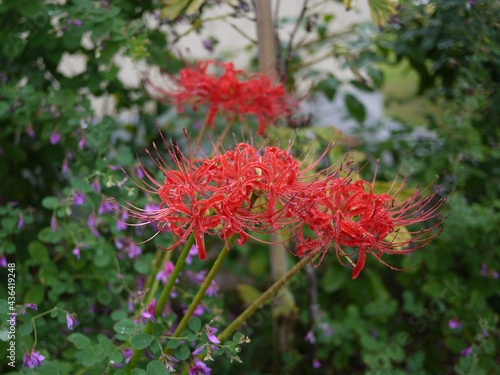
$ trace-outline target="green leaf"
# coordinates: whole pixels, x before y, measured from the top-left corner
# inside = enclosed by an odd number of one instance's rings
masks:
[[[191,354],[191,353],[188,346],[186,345],[182,345],[175,349],[174,354],[175,357],[180,360],[183,361],[189,358]]]
[[[24,298],[25,303],[30,303],[37,304],[37,305],[43,302],[45,298],[45,288],[43,285],[37,284],[31,287],[27,292]]]
[[[180,345],[180,341],[176,339],[171,339],[167,341],[167,346],[168,348],[175,349],[179,347]]]
[[[202,323],[200,319],[196,317],[191,317],[188,322],[188,325],[191,330],[195,332],[199,332],[201,329]]]
[[[83,334],[79,333],[73,333],[68,336],[68,340],[73,343],[76,347],[77,349],[82,350],[91,346],[91,341],[88,337]]]
[[[170,373],[169,372],[166,367],[163,363],[157,360],[154,360],[147,365],[146,371],[147,375],[167,375]]]
[[[18,330],[18,333],[23,336],[25,336],[30,335],[33,331],[33,325],[31,321],[28,321],[20,326]]]
[[[148,373],[145,370],[136,368],[137,369],[132,369],[131,371],[131,375],[144,375]]]
[[[38,241],[31,241],[28,246],[28,251],[30,255],[33,262],[33,264],[41,264],[47,262],[49,259],[49,255],[48,250],[45,245]]]
[[[337,267],[329,267],[324,273],[321,281],[321,285],[324,291],[329,294],[334,292],[340,289],[344,285],[347,280],[347,274],[344,270]]]
[[[388,19],[391,15],[396,13],[396,2],[392,0],[368,0],[371,15],[373,20],[377,26],[383,25]]]
[[[333,76],[321,81],[317,84],[316,89],[324,94],[330,101],[334,98],[339,86],[341,82],[340,80]]]
[[[154,336],[147,334],[143,333],[139,333],[139,334],[133,337],[131,341],[132,347],[135,349],[141,350],[147,348],[152,342],[155,338]]]
[[[114,365],[116,364],[120,364],[123,362],[124,358],[123,354],[120,352],[113,352],[108,356],[110,364]]]
[[[366,110],[364,106],[356,97],[351,94],[346,94],[344,97],[344,101],[348,111],[350,115],[351,116],[359,122],[363,123],[366,117]]]
[[[44,227],[38,234],[38,239],[43,242],[54,244],[56,244],[61,241],[63,235],[62,231],[55,231],[55,232],[49,227]]]
[[[0,117],[6,113],[7,113],[10,107],[10,104],[6,101],[0,100]]]
[[[135,332],[137,328],[137,325],[133,320],[129,319],[124,319],[114,324],[113,329],[114,327],[114,331],[120,334],[131,334]]]

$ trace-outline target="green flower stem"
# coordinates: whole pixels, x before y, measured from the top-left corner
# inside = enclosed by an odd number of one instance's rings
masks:
[[[315,255],[311,255],[304,258],[300,261],[291,269],[279,279],[257,299],[228,326],[218,335],[218,339],[222,342],[226,340],[260,308],[269,299],[276,294],[281,287],[306,265],[314,261],[314,260],[319,254]]]
[[[163,310],[166,303],[177,278],[183,266],[191,248],[194,243],[194,233],[191,234],[186,243],[167,282],[156,304],[155,309],[155,316],[159,316]],[[127,374],[130,374],[131,370],[135,368],[139,359],[142,350],[135,349],[132,356],[127,369]],[[150,334],[152,330],[154,323],[150,320],[149,320],[143,332],[143,333]]]
[[[212,267],[194,298],[189,307],[172,336],[174,338],[179,337],[186,327],[188,322],[196,308],[199,304],[204,296],[206,291],[217,273],[223,261],[228,253],[230,248],[234,242],[238,235],[233,233],[227,240],[225,245],[219,254]],[[167,348],[165,351],[166,354],[171,354],[171,349]]]
[[[149,304],[153,298],[159,286],[159,282],[156,278],[156,274],[163,268],[166,263],[170,259],[172,255],[172,251],[167,251],[160,249],[158,249],[153,262],[152,267],[152,271],[147,280],[145,285],[144,290],[147,291],[147,296],[145,300],[145,304]]]

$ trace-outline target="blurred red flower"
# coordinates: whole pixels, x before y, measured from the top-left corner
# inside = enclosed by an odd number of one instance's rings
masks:
[[[272,78],[264,75],[255,73],[249,77],[245,71],[235,69],[233,64],[210,60],[206,61],[199,61],[194,68],[190,67],[182,68],[177,77],[173,77],[174,87],[167,87],[161,83],[155,83],[149,80],[148,84],[155,98],[161,101],[173,102],[180,113],[184,111],[185,106],[190,106],[196,111],[202,105],[207,106],[207,112],[206,123],[213,128],[216,115],[220,112],[228,117],[229,121],[247,115],[256,115],[259,124],[257,134],[263,135],[268,125],[283,117],[290,116],[297,107],[297,102],[286,93],[284,87],[280,84],[274,84]],[[223,68],[223,73],[219,75],[212,75],[207,72],[210,66]]]

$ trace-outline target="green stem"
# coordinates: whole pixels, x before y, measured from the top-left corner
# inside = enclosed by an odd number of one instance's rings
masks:
[[[281,287],[288,281],[300,270],[306,265],[312,262],[319,254],[315,255],[311,255],[304,258],[279,279],[256,300],[244,311],[223,331],[218,335],[218,339],[222,342],[226,340],[260,308],[269,299],[276,294]]]
[[[174,338],[179,337],[186,327],[188,322],[196,308],[199,304],[204,296],[206,291],[217,273],[224,259],[228,253],[230,248],[234,242],[238,235],[233,233],[227,240],[225,245],[219,254],[212,267],[194,298],[189,307],[172,336]],[[171,354],[171,349],[167,348],[165,351],[166,354]]]
[[[191,248],[194,243],[194,233],[191,234],[186,243],[167,282],[156,304],[155,309],[155,316],[159,316],[163,310],[166,303],[177,278],[183,266]],[[132,356],[127,369],[127,374],[130,374],[131,370],[135,368],[139,359],[142,350],[135,349]],[[154,323],[150,320],[149,320],[143,332],[143,333],[150,334],[152,330]]]
[[[165,264],[172,256],[172,252],[159,249],[156,254],[152,265],[152,269],[151,273],[148,277],[144,289],[147,293],[147,296],[145,300],[145,304],[149,304],[153,298],[158,288],[159,283],[156,277],[157,273],[163,268]]]

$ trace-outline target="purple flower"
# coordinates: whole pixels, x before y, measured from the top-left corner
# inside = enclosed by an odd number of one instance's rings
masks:
[[[50,226],[52,231],[55,232],[57,231],[58,227],[57,223],[57,219],[55,215],[52,215],[51,219],[51,223]]]
[[[311,344],[315,344],[316,340],[313,330],[309,330],[304,339]]]
[[[58,144],[61,139],[61,134],[56,130],[51,134],[50,139],[50,143],[53,145]]]
[[[498,270],[497,272],[496,270],[492,272],[492,278],[494,279],[498,279],[499,277],[499,275]]]
[[[320,323],[319,327],[322,332],[323,336],[325,337],[329,337],[334,334],[334,332],[328,323]]]
[[[28,368],[33,368],[41,366],[45,357],[38,352],[37,350],[33,349],[32,349],[31,353],[25,353],[23,356],[23,366],[27,367]]]
[[[91,214],[88,218],[87,223],[87,225],[91,231],[92,234],[96,237],[100,237],[100,235],[97,229],[98,220],[95,214]]]
[[[86,198],[84,193],[77,191],[76,190],[73,194],[73,204],[74,206],[78,206],[84,204]]]
[[[69,165],[69,161],[66,159],[64,159],[61,169],[61,173],[64,174],[69,172],[70,170]]]
[[[197,257],[198,253],[198,247],[194,244],[193,244],[190,250],[186,259],[186,263],[191,266],[193,257]]]
[[[193,366],[189,368],[189,370],[188,374],[191,375],[210,375],[211,373],[211,369],[203,362],[197,358],[194,359],[194,364]]]
[[[489,271],[488,270],[488,266],[484,263],[482,263],[481,268],[481,276],[485,276],[484,277],[488,276]]]
[[[202,41],[202,44],[205,49],[210,52],[213,52],[213,43],[211,39],[207,39]]]
[[[122,353],[125,359],[125,363],[128,364],[130,361],[133,354],[133,349],[129,348],[125,348]]]
[[[34,131],[31,123],[30,123],[26,126],[25,130],[27,134],[30,138],[34,138],[36,135]]]
[[[37,305],[35,304],[29,303],[24,305],[26,306],[24,307],[29,308],[35,311],[36,313],[38,310]]]
[[[68,312],[66,315],[66,319],[67,327],[69,330],[73,330],[74,324],[77,324],[78,326],[79,322],[70,314]]]
[[[472,352],[472,347],[468,347],[464,349],[459,353],[463,356],[469,356]]]
[[[6,267],[8,266],[6,258],[4,254],[0,254],[0,266],[4,268],[8,268]]]
[[[76,247],[72,250],[72,254],[75,255],[75,256],[79,262],[80,258],[80,249],[77,247]]]
[[[217,330],[217,329],[213,327],[207,326],[207,337],[209,341],[215,344],[219,344],[220,342],[220,340],[213,334],[218,331]]]
[[[120,220],[117,220],[116,223],[116,228],[119,232],[120,231],[127,229],[127,226],[126,221],[129,217],[128,212],[125,210],[123,210],[121,216]]]
[[[79,19],[75,19],[74,21],[73,19],[73,24],[77,26],[77,27],[81,27],[82,25],[82,21]]]
[[[160,359],[166,367],[168,372],[170,373],[175,371],[174,363],[176,363],[180,361],[176,358],[170,355],[166,354],[165,354],[161,356]]]
[[[166,284],[169,276],[171,275],[174,268],[174,263],[171,261],[167,261],[163,269],[156,275],[156,279],[159,280],[160,280],[164,283],[162,284]]]
[[[312,364],[313,368],[317,369],[321,367],[321,365],[320,361],[316,358],[314,358],[312,362]]]
[[[101,192],[101,186],[98,178],[95,178],[93,182],[90,185],[94,192],[99,193]]]
[[[146,323],[149,318],[153,323],[156,323],[156,319],[154,315],[155,313],[156,301],[157,303],[156,299],[153,299],[148,305],[146,310],[141,312],[142,319],[143,323]]]
[[[86,139],[84,137],[80,138],[80,139],[78,143],[78,148],[81,150],[85,147],[86,143]]]
[[[115,238],[114,242],[118,250],[122,250],[124,252],[128,254],[129,259],[133,259],[141,254],[141,249],[134,243],[129,239],[127,238]]]
[[[139,179],[143,179],[145,176],[143,170],[140,168],[135,168],[135,172],[137,176]]]
[[[448,323],[449,328],[454,330],[458,330],[462,328],[461,323],[456,319],[450,319]]]
[[[24,229],[25,225],[23,214],[21,213],[19,217],[18,223],[17,224],[17,228],[20,229]]]
[[[98,214],[102,215],[113,211],[117,209],[117,205],[115,201],[111,200],[103,200],[100,205],[98,210]]]

